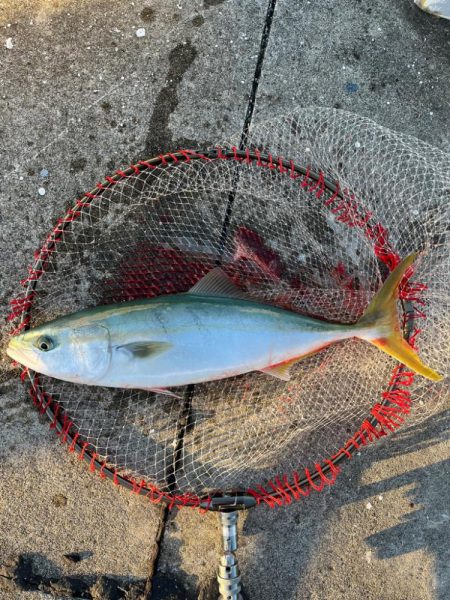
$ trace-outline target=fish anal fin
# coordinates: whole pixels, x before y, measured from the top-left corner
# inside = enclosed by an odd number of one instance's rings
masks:
[[[307,353],[284,362],[276,364],[260,370],[260,371],[286,381],[290,381],[290,368],[296,363],[300,361],[310,357],[318,353],[326,348],[330,344],[322,346]]]
[[[171,343],[160,341],[140,341],[118,346],[117,350],[125,352],[129,354],[133,358],[146,358],[151,356],[155,356],[161,353],[167,351],[171,347]]]
[[[281,363],[276,364],[260,370],[260,371],[264,373],[285,381],[289,381],[291,376],[290,372],[290,368],[296,363],[305,357],[301,356]]]
[[[196,283],[188,292],[189,294],[207,296],[228,297],[233,298],[248,299],[247,294],[233,283],[233,282],[220,267],[216,267]]]

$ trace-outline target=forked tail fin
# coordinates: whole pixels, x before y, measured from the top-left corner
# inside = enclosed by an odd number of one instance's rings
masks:
[[[417,354],[406,341],[403,337],[398,320],[396,303],[398,296],[398,287],[406,271],[412,264],[417,256],[417,252],[404,258],[390,274],[381,289],[372,300],[363,316],[357,324],[358,327],[368,328],[368,335],[363,338],[399,361],[415,372],[434,381],[441,381],[443,377],[422,362]]]

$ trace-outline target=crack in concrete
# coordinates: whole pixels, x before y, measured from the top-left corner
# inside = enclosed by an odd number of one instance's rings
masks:
[[[193,63],[197,55],[197,50],[188,39],[187,43],[179,43],[169,54],[169,68],[166,79],[166,84],[160,91],[156,99],[154,109],[149,122],[149,129],[144,150],[144,157],[152,157],[172,149],[174,145],[173,135],[169,127],[170,117],[179,105],[178,90],[185,74]],[[167,507],[162,506],[155,542],[151,554],[148,559],[149,569],[142,596],[143,600],[151,597],[153,588],[153,580],[156,573],[161,550],[161,546],[169,512]],[[179,452],[175,449],[173,463],[167,478],[172,489],[175,484],[174,474],[176,458]],[[187,138],[177,138],[176,144],[185,147],[196,146],[196,142]]]
[[[161,506],[160,518],[154,544],[152,553],[148,560],[149,567],[149,571],[145,585],[142,600],[150,599],[153,587],[153,579],[157,571],[161,550],[161,546],[169,514],[169,510],[167,506]]]
[[[269,40],[276,4],[277,0],[269,0],[268,6],[265,19],[255,71],[253,80],[251,93],[249,99],[240,142],[240,149],[244,148],[247,142],[248,134],[252,119],[260,80],[265,56]]]
[[[240,150],[245,149],[252,120],[255,106],[257,93],[262,72],[262,68],[269,39],[277,0],[269,0],[257,60],[253,79],[251,92],[249,98],[239,145]],[[232,190],[230,192],[226,209],[219,243],[220,253],[222,253],[228,235],[228,231],[238,182],[239,175],[237,174]]]

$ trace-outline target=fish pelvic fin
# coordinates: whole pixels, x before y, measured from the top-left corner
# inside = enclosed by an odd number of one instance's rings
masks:
[[[443,379],[441,375],[423,363],[418,355],[403,337],[398,319],[397,310],[398,289],[407,269],[411,266],[419,253],[413,253],[402,260],[387,278],[383,286],[370,303],[366,311],[355,327],[368,328],[367,335],[360,336],[399,361],[416,373],[433,381],[439,381]]]

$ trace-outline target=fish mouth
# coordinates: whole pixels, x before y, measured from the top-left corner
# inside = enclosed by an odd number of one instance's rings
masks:
[[[6,351],[7,355],[14,361],[18,362],[25,365],[26,359],[25,355],[22,349],[16,343],[15,339],[12,339],[8,345]]]
[[[6,349],[6,353],[12,360],[17,362],[28,368],[35,369],[39,368],[40,362],[35,355],[34,351],[25,349],[21,344],[21,339],[16,337],[11,339]]]

